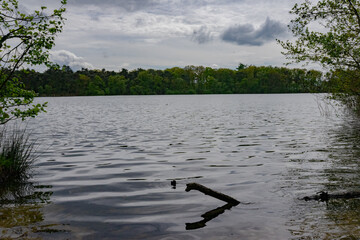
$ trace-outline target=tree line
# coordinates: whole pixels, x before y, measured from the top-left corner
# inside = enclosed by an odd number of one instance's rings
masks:
[[[41,96],[85,96],[108,95],[152,95],[175,94],[230,94],[253,93],[293,93],[322,92],[325,90],[325,86],[322,73],[316,70],[296,69],[291,69],[283,67],[259,66],[247,66],[240,64],[236,70],[222,68],[216,69],[208,67],[198,66],[174,67],[163,70],[143,69],[114,71],[81,69],[75,72],[68,66],[64,66],[61,68],[49,68],[43,73],[37,72],[33,70],[21,70],[17,72],[18,78],[23,80],[26,89],[35,91]]]

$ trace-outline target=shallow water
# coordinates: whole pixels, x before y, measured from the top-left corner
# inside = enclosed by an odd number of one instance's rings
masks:
[[[360,141],[359,131],[350,123],[335,115],[327,116],[322,115],[315,96],[310,94],[288,95],[279,95],[132,96],[93,97],[39,98],[39,102],[48,101],[48,113],[28,122],[27,127],[33,137],[38,139],[40,155],[36,163],[35,189],[29,192],[38,200],[25,204],[3,204],[0,209],[0,233],[5,237],[41,238],[46,239],[342,239],[360,239],[360,203],[358,199],[332,201],[324,203],[314,201],[306,202],[299,198],[321,191],[335,192],[353,190],[359,187],[359,171]],[[196,191],[185,192],[186,183],[196,182],[238,199],[241,203],[219,215],[198,229],[186,230],[186,224],[203,220],[201,215],[226,204]],[[178,182],[175,190],[170,183],[174,178]]]

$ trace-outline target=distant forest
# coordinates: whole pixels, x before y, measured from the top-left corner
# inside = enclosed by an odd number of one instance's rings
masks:
[[[83,96],[106,95],[152,95],[175,94],[230,94],[253,93],[295,93],[324,92],[326,88],[326,82],[323,81],[322,73],[314,70],[281,68],[268,66],[248,66],[242,64],[235,70],[227,69],[223,68],[215,69],[208,67],[197,66],[175,67],[163,70],[145,69],[128,70],[124,69],[118,72],[113,71],[84,69],[74,72],[67,65],[60,68],[50,68],[42,73],[37,72],[33,70],[23,70],[17,72],[18,78],[21,79],[27,89],[36,91],[40,96]]]

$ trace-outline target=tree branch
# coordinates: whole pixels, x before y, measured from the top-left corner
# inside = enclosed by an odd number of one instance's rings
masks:
[[[348,0],[350,7],[351,9],[352,7],[352,11],[353,10],[355,15],[356,15],[359,27],[360,29],[360,15],[358,11],[354,5],[353,4],[351,0]]]
[[[2,48],[3,43],[9,39],[11,34],[11,32],[9,32],[9,33],[3,36],[2,37],[0,40],[0,48]]]
[[[15,72],[19,65],[20,65],[21,61],[25,56],[30,49],[31,48],[31,44],[29,44],[25,50],[24,50],[22,54],[16,62],[11,71],[4,81],[2,83],[0,87],[0,90],[2,90],[5,86],[8,81],[12,78],[12,76]]]
[[[240,202],[237,200],[229,196],[215,191],[197,183],[190,183],[186,185],[188,186],[187,187],[185,191],[188,192],[191,190],[197,190],[205,194],[226,202],[233,205],[234,206],[238,205]]]

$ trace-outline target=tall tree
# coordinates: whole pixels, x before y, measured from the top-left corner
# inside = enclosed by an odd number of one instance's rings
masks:
[[[290,13],[296,16],[288,27],[296,38],[295,42],[287,41],[279,41],[282,46],[286,51],[284,53],[287,58],[293,62],[316,62],[327,68],[338,76],[339,71],[348,73],[346,74],[341,74],[342,80],[337,82],[342,86],[332,89],[341,89],[342,92],[333,92],[333,97],[346,105],[350,101],[354,101],[358,104],[351,104],[351,110],[360,115],[360,89],[348,85],[349,79],[354,79],[354,76],[359,75],[360,67],[360,0],[328,0],[312,1],[307,0],[301,4],[295,4]],[[356,81],[360,81],[356,76]]]
[[[22,80],[16,77],[14,73],[18,69],[24,64],[31,65],[38,65],[45,64],[50,66],[49,57],[49,51],[55,44],[55,38],[58,33],[62,31],[64,20],[63,14],[65,11],[66,0],[62,0],[60,8],[54,10],[49,14],[44,6],[30,14],[21,11],[17,0],[0,0],[0,91],[0,124],[4,124],[13,119],[19,118],[23,119],[36,116],[39,112],[44,111],[45,104],[31,105],[36,93],[25,89]]]

